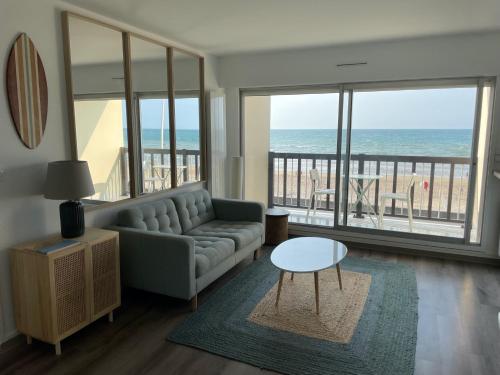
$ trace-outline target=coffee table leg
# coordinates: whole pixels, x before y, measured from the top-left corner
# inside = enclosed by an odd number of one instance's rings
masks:
[[[284,271],[280,271],[280,278],[279,280],[277,294],[275,306],[277,307],[279,302],[280,295],[283,281],[284,273],[285,273]]]
[[[339,263],[337,263],[336,266],[338,277],[339,285],[341,291],[342,289],[342,287],[341,272]]]
[[[292,272],[291,275],[291,279],[293,282],[294,278],[294,272]]]
[[[315,291],[316,307],[316,313],[319,314],[319,283],[318,272],[314,272]]]

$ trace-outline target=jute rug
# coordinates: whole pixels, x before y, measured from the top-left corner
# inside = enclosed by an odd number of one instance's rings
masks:
[[[370,274],[348,271],[342,271],[343,291],[340,290],[336,271],[334,268],[319,272],[319,291],[320,313],[316,315],[313,273],[295,274],[293,280],[286,274],[283,284],[278,309],[275,305],[278,282],[271,288],[257,305],[248,318],[252,322],[272,328],[283,330],[306,336],[337,342],[346,343],[350,341],[364,307],[371,282]]]
[[[320,315],[315,314],[313,275],[307,274],[296,274],[292,283],[287,272],[278,311],[274,309],[275,288],[280,273],[271,263],[268,256],[263,256],[215,292],[203,304],[168,335],[169,340],[263,368],[286,374],[412,375],[414,368],[418,318],[417,313],[418,300],[415,273],[411,267],[398,264],[351,257],[344,259],[341,264],[343,274],[344,290],[339,292],[335,271],[330,270],[320,271]]]

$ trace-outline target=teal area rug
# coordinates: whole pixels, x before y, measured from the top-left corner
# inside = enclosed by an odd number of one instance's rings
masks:
[[[278,280],[279,272],[271,263],[268,256],[263,256],[217,291],[191,315],[170,333],[169,340],[263,368],[286,374],[294,374],[407,375],[414,374],[414,368],[418,320],[417,311],[418,299],[415,272],[411,267],[398,264],[351,257],[344,259],[341,264],[343,270],[371,274],[371,283],[365,306],[349,343],[334,342],[305,336],[256,324],[247,319],[255,307]]]

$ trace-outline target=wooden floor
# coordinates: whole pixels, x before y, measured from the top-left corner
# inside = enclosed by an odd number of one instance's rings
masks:
[[[174,344],[165,340],[167,333],[179,323],[189,312],[188,303],[138,291],[126,290],[123,297],[123,306],[115,313],[115,322],[111,324],[103,318],[62,342],[62,357],[55,357],[52,346],[35,341],[30,347],[23,337],[18,337],[4,344],[0,352],[0,374],[202,374],[256,374],[271,373],[242,363],[225,359],[205,352]],[[419,296],[419,317],[416,368],[415,374],[428,374],[432,375],[449,374],[458,375],[462,374],[487,375],[500,374],[500,336],[499,323],[500,301],[500,268],[477,264],[358,250],[351,250],[349,255],[409,264],[415,267],[417,273]],[[218,288],[251,263],[249,258],[199,295],[200,305]]]

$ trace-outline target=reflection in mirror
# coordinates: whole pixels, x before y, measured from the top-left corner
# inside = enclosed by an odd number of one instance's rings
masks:
[[[177,186],[187,182],[200,181],[200,134],[200,87],[199,64],[199,58],[195,56],[183,53],[174,49],[173,56],[173,75],[175,104],[176,150],[177,172]]]
[[[165,47],[136,37],[131,37],[131,69],[133,96],[134,103],[137,110],[135,116],[140,133],[142,180],[142,193],[149,193],[170,188],[171,182],[170,136],[167,66],[167,53]]]
[[[126,127],[123,57],[122,48],[122,33],[79,18],[69,16],[69,40],[71,55],[71,68],[75,117],[76,146],[78,159],[87,160],[95,189],[95,194],[90,198],[95,201],[114,201],[130,197],[128,155],[126,150],[127,142],[124,136]]]

